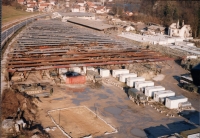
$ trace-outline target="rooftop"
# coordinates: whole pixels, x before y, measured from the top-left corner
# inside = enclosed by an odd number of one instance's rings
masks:
[[[63,13],[59,12],[60,15],[64,16],[77,17],[93,17],[96,15],[93,13],[89,13],[79,12],[75,12]]]
[[[102,30],[114,27],[114,26],[106,24],[102,22],[98,21],[94,21],[83,19],[75,18],[72,18],[68,19],[68,22],[70,22],[81,25],[91,28],[102,31]]]
[[[186,97],[182,95],[178,96],[176,96],[168,97],[168,99],[172,100],[185,99]]]

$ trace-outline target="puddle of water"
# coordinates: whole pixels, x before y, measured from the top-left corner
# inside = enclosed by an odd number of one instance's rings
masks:
[[[147,137],[146,134],[143,130],[137,128],[133,128],[132,130],[131,128],[131,134],[138,137],[145,138]]]
[[[103,99],[107,99],[109,97],[107,95],[103,94],[97,94],[98,98],[99,96],[98,100]]]
[[[112,90],[108,89],[106,89],[104,90],[110,94],[114,94]]]
[[[104,108],[105,111],[111,113],[113,115],[117,115],[121,114],[122,110],[120,108],[111,106],[109,107]]]

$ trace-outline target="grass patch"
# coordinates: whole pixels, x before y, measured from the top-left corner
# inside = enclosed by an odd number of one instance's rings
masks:
[[[15,7],[10,6],[6,6],[2,5],[2,25],[6,24],[7,23],[18,19],[23,18],[36,14],[40,13],[38,12],[34,12],[32,13],[16,9]]]

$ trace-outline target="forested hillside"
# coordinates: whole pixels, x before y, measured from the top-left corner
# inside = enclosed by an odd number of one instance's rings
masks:
[[[193,33],[193,37],[199,37],[200,39],[200,1],[198,0],[194,1],[194,0],[147,0],[115,0],[115,1],[119,6],[119,2],[122,6],[114,7],[113,9],[118,12],[121,18],[122,18],[135,21],[152,22],[168,26],[172,23],[177,22],[178,18],[181,24],[183,19],[186,25],[187,24],[191,25]],[[123,9],[125,11],[129,11],[138,12],[138,14],[134,14],[134,16],[130,17],[125,17],[123,13],[122,14]],[[138,6],[137,11],[136,11],[134,7],[136,5]],[[126,5],[130,5],[128,9]],[[119,10],[120,11],[122,12],[120,14]],[[115,9],[118,8],[118,10]],[[129,8],[132,7],[134,8]]]

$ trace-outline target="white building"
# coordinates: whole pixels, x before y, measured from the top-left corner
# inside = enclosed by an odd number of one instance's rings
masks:
[[[131,78],[127,78],[127,86],[132,87],[136,86],[135,85],[135,82],[141,81],[145,81],[145,78],[143,77],[129,77]]]
[[[180,104],[184,102],[187,102],[188,100],[188,98],[181,95],[182,96],[175,96],[166,98],[165,106],[170,109],[175,109],[179,108]]]
[[[159,91],[165,90],[166,89],[162,86],[148,86],[150,87],[146,87],[145,90],[145,95],[148,97],[153,97],[154,96],[154,92]]]
[[[166,97],[175,96],[175,92],[174,92],[170,90],[162,90],[164,91],[160,91],[154,92],[154,97],[153,95],[154,101],[158,102],[163,101],[164,102],[166,98]]]
[[[90,20],[95,20],[95,14],[93,13],[76,12],[64,13],[60,13],[59,11],[59,13],[62,17],[62,22],[67,22],[67,20],[71,18],[76,18],[74,17],[78,18]]]
[[[135,82],[135,88],[138,90],[143,92],[145,89],[145,87],[150,86],[154,86],[154,82],[152,81],[141,81],[139,82]]]
[[[125,74],[120,74],[119,81],[123,82],[127,82],[127,78],[133,77],[137,77],[137,74],[133,73],[129,73]]]
[[[183,26],[179,26],[179,21],[176,23],[172,23],[169,28],[168,33],[168,35],[172,36],[176,36],[184,38],[187,38],[192,37],[192,30],[190,25],[185,25],[183,20],[182,25]]]
[[[112,76],[116,78],[117,76],[118,78],[120,74],[125,74],[129,73],[129,70],[125,69],[115,69],[117,70],[112,70]]]
[[[106,69],[100,69],[100,75],[103,77],[109,77],[110,75],[110,70]]]

